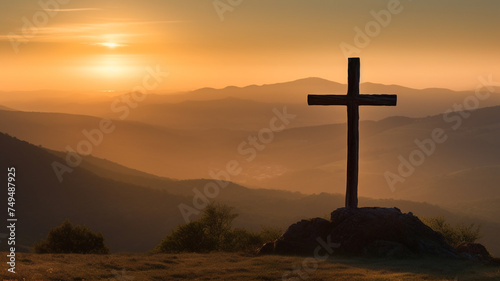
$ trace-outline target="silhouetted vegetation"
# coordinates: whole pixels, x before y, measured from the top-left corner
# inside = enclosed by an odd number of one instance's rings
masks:
[[[434,230],[441,233],[445,237],[446,242],[452,246],[456,247],[462,243],[465,242],[473,243],[481,237],[479,225],[471,224],[468,225],[463,223],[456,224],[455,226],[451,226],[441,215],[437,217],[425,217],[421,218],[422,222],[429,226]]]
[[[35,243],[34,247],[35,253],[68,253],[91,254],[109,254],[109,250],[104,243],[104,236],[100,233],[95,233],[85,226],[78,225],[74,227],[68,219],[59,226],[52,228],[45,240]]]
[[[242,228],[233,228],[233,221],[238,215],[233,213],[233,207],[218,203],[211,203],[205,209],[200,219],[177,227],[172,233],[165,237],[155,249],[156,252],[199,252],[222,251],[228,252],[241,251],[256,249],[264,243],[278,238],[281,234],[281,230],[277,228],[264,227],[259,233],[254,233]]]

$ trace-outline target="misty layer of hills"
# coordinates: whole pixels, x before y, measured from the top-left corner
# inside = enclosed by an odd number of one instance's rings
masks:
[[[151,250],[161,239],[178,225],[185,222],[179,207],[182,204],[195,208],[193,201],[195,197],[194,188],[203,192],[204,186],[215,181],[207,179],[181,181],[158,177],[124,167],[110,161],[89,156],[77,167],[65,181],[59,182],[52,172],[53,161],[63,162],[64,153],[38,147],[5,134],[0,134],[0,145],[3,151],[0,163],[2,167],[16,166],[16,183],[17,237],[18,249],[27,251],[35,241],[43,239],[50,229],[68,218],[74,223],[87,225],[94,230],[102,232],[110,249],[114,252]],[[320,216],[328,218],[330,211],[343,206],[344,195],[323,193],[312,195],[283,191],[260,189],[251,189],[231,183],[219,193],[216,200],[236,207],[234,211],[240,215],[236,220],[236,226],[258,231],[263,225],[284,228],[300,219]],[[453,222],[480,223],[484,234],[482,240],[492,253],[500,253],[496,240],[500,232],[500,224],[451,212],[435,205],[391,199],[379,200],[361,197],[361,206],[397,206],[406,212],[411,211],[419,216],[434,216],[443,215]],[[2,196],[0,204],[6,205],[7,198]],[[7,250],[7,244],[3,241],[0,250]],[[2,174],[1,179],[6,182],[6,174]],[[197,215],[189,218],[196,219]]]
[[[126,121],[134,121],[176,129],[215,129],[258,130],[268,121],[268,114],[273,107],[288,106],[289,111],[300,116],[289,127],[315,126],[319,125],[345,122],[345,110],[329,107],[308,107],[307,102],[307,94],[346,94],[347,85],[318,78],[307,78],[290,82],[266,85],[241,87],[227,87],[223,89],[205,88],[189,92],[164,95],[150,93],[147,98],[136,101],[127,93],[120,97],[106,93],[63,92],[51,91],[19,92],[0,92],[0,105],[23,111],[53,112],[104,117],[119,119],[128,112]],[[460,104],[468,97],[474,94],[474,91],[453,91],[446,89],[413,89],[395,85],[386,85],[370,83],[361,83],[360,94],[398,94],[398,103],[397,107],[363,107],[360,116],[361,120],[378,120],[393,116],[424,117],[443,113],[452,108],[455,103]],[[500,96],[492,95],[480,102],[479,107],[500,105]],[[489,92],[478,80],[478,86],[482,93]]]
[[[236,224],[256,230],[262,225],[278,225],[284,227],[302,218],[324,215],[343,205],[346,158],[346,110],[342,107],[309,107],[306,103],[307,93],[344,93],[346,85],[315,78],[310,78],[287,83],[240,88],[206,89],[172,95],[150,95],[145,100],[133,101],[129,95],[95,97],[79,95],[77,99],[66,93],[4,93],[0,95],[0,131],[9,135],[1,135],[2,149],[2,167],[15,164],[19,171],[20,190],[18,208],[26,224],[20,224],[20,239],[27,245],[44,236],[50,228],[68,218],[103,232],[112,251],[144,251],[151,248],[177,225],[184,222],[178,207],[180,202],[193,205],[193,188],[203,189],[212,175],[226,171],[228,163],[238,163],[241,172],[228,178],[233,182],[215,199],[231,203],[241,215]],[[441,89],[416,90],[402,87],[366,83],[361,86],[362,93],[398,93],[398,107],[362,107],[360,130],[360,205],[396,206],[419,215],[443,214],[454,220],[483,222],[484,241],[493,253],[500,253],[495,241],[499,234],[500,190],[500,147],[500,98],[494,94],[477,102],[477,110],[466,111],[475,92],[457,92]],[[84,142],[93,143],[90,156],[82,156],[82,164],[62,176],[60,183],[52,166],[54,160],[66,165],[67,150],[77,150]],[[106,124],[110,132],[102,132],[102,118],[109,118]],[[281,130],[270,130],[277,125]]]

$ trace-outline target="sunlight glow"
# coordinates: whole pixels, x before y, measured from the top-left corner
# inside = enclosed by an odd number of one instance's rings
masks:
[[[149,65],[146,59],[140,56],[119,54],[105,54],[101,55],[96,55],[86,56],[75,62],[80,79],[85,79],[91,84],[102,89],[122,90],[132,88],[137,82],[137,80],[144,76],[144,65]]]
[[[113,49],[117,47],[121,47],[124,46],[124,45],[112,42],[106,42],[102,43],[97,43],[97,45],[103,46]]]
[[[98,58],[96,61],[94,66],[96,71],[101,75],[108,77],[108,78],[113,77],[119,78],[125,76],[127,71],[130,66],[130,62],[127,60],[126,56],[120,55],[106,55]],[[112,48],[114,47],[109,47]]]

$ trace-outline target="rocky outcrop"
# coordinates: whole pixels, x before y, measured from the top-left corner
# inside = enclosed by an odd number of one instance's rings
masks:
[[[461,243],[456,249],[456,250],[460,255],[465,257],[471,260],[480,261],[488,264],[493,262],[493,258],[484,246],[480,244],[474,243]]]
[[[398,208],[385,208],[372,207],[354,209],[340,208],[331,213],[331,220],[327,220],[319,218],[308,220],[303,220],[290,226],[284,234],[274,242],[267,243],[260,249],[259,254],[274,254],[303,255],[324,257],[331,255],[355,255],[385,257],[434,256],[445,257],[458,257],[455,249],[446,243],[442,235],[424,224],[415,216],[411,213],[404,214]]]

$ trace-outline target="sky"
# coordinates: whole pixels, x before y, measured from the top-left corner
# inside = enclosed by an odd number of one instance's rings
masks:
[[[139,0],[0,0],[0,91],[27,91],[44,89],[67,91],[127,91],[141,85],[149,67],[169,74],[151,91],[166,93],[193,90],[204,87],[222,88],[230,85],[241,86],[277,83],[309,77],[319,77],[334,81],[345,83],[347,78],[347,57],[361,57],[361,81],[421,88],[437,87],[458,90],[475,89],[479,76],[493,75],[494,79],[500,75],[500,58],[498,29],[500,25],[500,0],[444,0],[440,1],[384,0],[331,1],[321,0]]]

